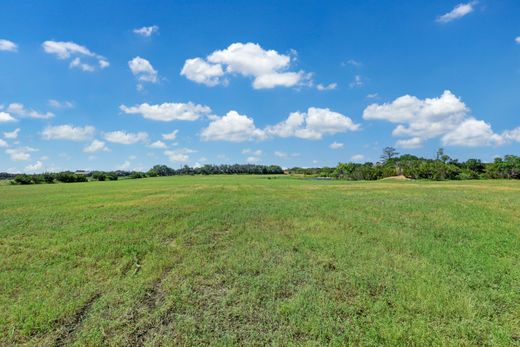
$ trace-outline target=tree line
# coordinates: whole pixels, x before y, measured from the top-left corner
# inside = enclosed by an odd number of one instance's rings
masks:
[[[379,162],[354,163],[350,162],[340,163],[335,167],[326,167],[306,168],[296,167],[284,170],[278,165],[237,164],[207,165],[196,167],[184,166],[178,169],[174,169],[164,165],[156,165],[146,172],[132,171],[78,171],[74,172],[68,171],[54,173],[32,174],[20,174],[0,173],[0,179],[10,179],[14,184],[69,183],[95,181],[112,181],[120,178],[137,179],[149,177],[185,175],[251,174],[282,174],[286,173],[314,177],[327,177],[335,179],[354,180],[374,180],[401,175],[413,179],[438,180],[496,179],[520,179],[520,157],[513,154],[495,158],[493,162],[485,163],[478,159],[470,159],[461,162],[448,156],[441,147],[434,158],[425,158],[407,154],[400,155],[393,147],[385,147]]]
[[[393,147],[385,147],[380,161],[376,163],[369,162],[363,163],[340,163],[335,167],[311,168],[293,168],[288,170],[289,173],[317,177],[329,177],[337,179],[354,180],[374,180],[401,175],[413,179],[438,180],[496,179],[520,179],[520,156],[509,155],[495,158],[492,163],[485,163],[478,159],[471,159],[461,162],[448,156],[442,148],[438,150],[435,158],[430,159],[407,154],[400,155]]]
[[[204,175],[227,174],[255,174],[259,175],[266,174],[283,174],[284,172],[280,166],[273,165],[235,164],[233,165],[206,165],[199,167],[194,167],[184,166],[178,169],[174,169],[164,165],[156,165],[147,172],[131,171],[125,171],[121,170],[115,171],[78,171],[74,172],[68,171],[53,173],[31,174],[20,174],[0,173],[0,179],[11,179],[13,184],[27,185],[31,184],[56,183],[70,183],[94,181],[114,181],[120,178],[135,179],[150,177],[184,175]]]

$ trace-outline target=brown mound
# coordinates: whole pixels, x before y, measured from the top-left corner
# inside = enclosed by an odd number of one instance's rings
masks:
[[[385,180],[410,180],[410,178],[408,178],[403,175],[398,175],[396,176],[392,176],[384,178],[382,179]]]

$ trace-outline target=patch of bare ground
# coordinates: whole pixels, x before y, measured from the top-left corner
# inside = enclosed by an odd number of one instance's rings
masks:
[[[382,180],[410,180],[412,179],[405,177],[407,176],[402,175],[398,175],[396,176],[392,176],[383,178]]]

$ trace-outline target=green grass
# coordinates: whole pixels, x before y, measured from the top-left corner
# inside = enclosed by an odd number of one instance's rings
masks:
[[[213,176],[209,177],[176,177],[118,181],[28,186],[0,186],[0,345],[114,345],[312,345],[456,345],[520,345],[520,181],[414,182],[362,182],[314,181],[280,177],[275,179],[253,176]]]

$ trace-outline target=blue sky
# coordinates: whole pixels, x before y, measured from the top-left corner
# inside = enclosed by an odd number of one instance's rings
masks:
[[[383,146],[397,146],[399,151],[431,157],[440,146],[453,157],[464,159],[474,157],[489,161],[496,155],[520,154],[520,1],[481,0],[471,2],[449,1],[307,1],[301,2],[189,1],[73,2],[1,1],[0,15],[0,171],[36,171],[76,169],[129,169],[146,170],[157,163],[173,166],[244,162],[286,166],[335,166],[339,161],[377,161]]]

